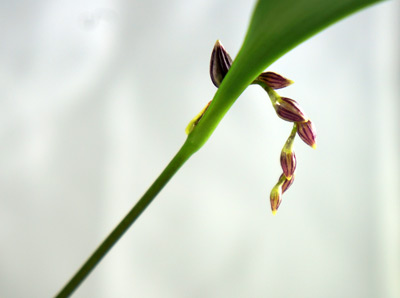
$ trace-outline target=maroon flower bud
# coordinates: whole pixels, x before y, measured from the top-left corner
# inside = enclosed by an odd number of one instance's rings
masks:
[[[286,78],[276,73],[272,72],[264,72],[258,76],[257,80],[262,82],[264,83],[273,89],[278,89],[286,87],[294,83],[293,81]]]
[[[296,167],[296,158],[295,154],[293,150],[293,145],[294,139],[296,135],[297,129],[297,123],[294,123],[293,128],[283,148],[282,149],[280,157],[280,161],[283,172],[286,179],[290,180],[295,171]]]
[[[274,107],[278,116],[284,120],[292,122],[305,122],[309,119],[307,117],[300,107],[297,102],[289,98],[283,97],[279,97],[277,101],[275,102]]]
[[[296,124],[298,125],[297,132],[299,136],[303,141],[314,149],[316,149],[316,131],[313,124],[310,119],[306,122]]]
[[[284,194],[289,188],[293,183],[294,181],[295,175],[293,174],[290,180],[286,179],[284,181],[282,185],[282,194]],[[280,179],[284,178],[284,174],[283,173],[280,177]]]
[[[210,73],[211,79],[214,85],[218,88],[230,68],[232,63],[232,59],[219,40],[217,40],[215,44],[211,55],[210,66]]]
[[[281,152],[280,161],[284,176],[286,177],[286,179],[290,180],[294,173],[296,168],[296,157],[294,152],[292,151],[288,151],[282,150]]]
[[[275,215],[280,205],[282,200],[282,196],[283,192],[287,190],[291,183],[289,183],[285,182],[288,181],[284,175],[282,174],[279,179],[277,183],[273,188],[271,191],[270,196],[270,200],[271,208],[273,215]],[[285,185],[285,188],[282,187]]]

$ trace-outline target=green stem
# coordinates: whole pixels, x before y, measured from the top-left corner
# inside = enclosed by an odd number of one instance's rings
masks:
[[[186,141],[178,152],[160,175],[142,197],[109,235],[94,252],[71,279],[57,295],[56,298],[67,297],[71,295],[101,260],[119,239],[135,221],[179,169],[190,157],[196,150],[191,144],[190,142]]]

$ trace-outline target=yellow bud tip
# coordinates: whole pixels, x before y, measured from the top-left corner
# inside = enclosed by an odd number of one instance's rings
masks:
[[[288,176],[284,175],[286,179],[290,181],[292,178],[292,176]]]
[[[314,143],[311,147],[314,149],[318,148],[316,147],[318,146]]]
[[[275,216],[277,212],[277,210],[272,210],[272,214]]]
[[[288,78],[289,85],[294,84],[294,81],[289,79]]]

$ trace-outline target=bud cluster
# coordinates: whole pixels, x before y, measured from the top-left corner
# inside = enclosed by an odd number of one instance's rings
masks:
[[[267,92],[277,115],[282,119],[286,121],[293,122],[293,128],[281,152],[280,159],[281,167],[283,172],[279,178],[277,183],[273,188],[270,195],[270,200],[272,213],[276,214],[278,208],[281,203],[283,193],[293,184],[297,162],[293,147],[296,132],[303,141],[314,149],[316,148],[316,132],[313,124],[296,101],[286,97],[279,96],[275,90],[283,88],[293,84],[292,81],[276,73],[267,71],[260,74],[253,82],[253,84],[258,84]],[[232,59],[219,40],[217,40],[212,51],[210,65],[210,76],[214,85],[218,88],[232,65]],[[192,119],[186,129],[186,133],[190,134],[199,122],[210,105],[211,100],[196,117]]]
[[[285,97],[279,96],[274,89],[279,89],[287,86],[293,82],[277,74],[273,76],[274,80],[269,79],[272,75],[266,75],[271,72],[261,73],[253,83],[261,86],[268,94],[277,116],[286,121],[293,122],[293,128],[288,139],[282,149],[280,159],[283,174],[279,178],[278,182],[272,189],[270,198],[272,214],[275,214],[282,200],[283,193],[292,185],[294,178],[294,173],[296,169],[296,156],[293,150],[293,142],[297,132],[300,138],[308,145],[315,149],[316,147],[316,134],[314,126],[301,107],[295,100]]]
[[[285,144],[281,152],[280,159],[281,167],[283,172],[278,181],[271,191],[270,198],[272,213],[276,214],[278,208],[282,200],[283,193],[290,187],[294,180],[294,175],[297,163],[295,154],[293,150],[293,142],[297,132],[300,138],[308,145],[315,149],[316,147],[316,132],[312,122],[306,115],[300,106],[295,100],[285,97],[279,96],[275,90],[286,87],[294,82],[278,74],[270,72],[264,72],[257,77],[253,84],[258,84],[267,92],[277,115],[282,119],[286,121],[293,122],[293,128],[290,135]]]

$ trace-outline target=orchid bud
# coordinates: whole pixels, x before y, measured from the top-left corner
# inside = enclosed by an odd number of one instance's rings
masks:
[[[280,161],[283,172],[286,179],[290,180],[295,171],[296,167],[296,157],[293,148],[294,139],[296,135],[297,129],[297,123],[294,123],[293,128],[281,152]]]
[[[286,179],[284,181],[282,185],[282,194],[284,194],[289,188],[293,183],[294,181],[295,175],[293,174],[290,180]],[[283,173],[280,178],[280,179],[285,176],[284,175]]]
[[[284,175],[281,175],[279,179],[277,184],[272,188],[270,195],[270,200],[271,208],[273,215],[275,215],[281,203],[282,199],[282,187],[286,179]]]
[[[275,101],[274,107],[278,116],[284,120],[292,122],[305,122],[309,119],[308,118],[305,114],[300,107],[297,102],[289,98],[283,97],[279,97],[276,102]]]
[[[261,74],[260,74],[256,80],[262,82],[267,85],[273,89],[280,89],[288,86],[294,83],[293,81],[286,78],[276,73],[272,72],[265,72]]]
[[[210,73],[211,79],[214,85],[218,88],[230,68],[232,63],[232,59],[219,40],[217,40],[215,44],[211,55],[210,66]]]
[[[296,157],[294,152],[292,151],[288,151],[282,150],[281,154],[280,159],[281,166],[284,174],[287,179],[290,180],[295,171],[296,167]]]
[[[270,202],[271,206],[272,214],[275,215],[281,203],[282,199],[282,183],[275,185],[270,194]]]
[[[314,126],[310,119],[306,122],[296,124],[298,125],[297,132],[299,136],[303,141],[314,149],[316,149],[316,131]]]

